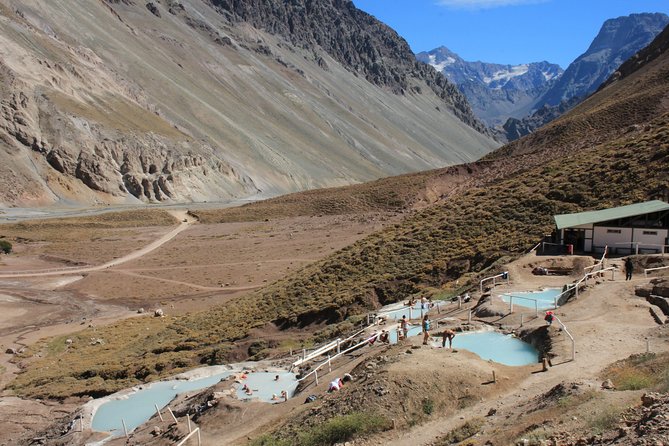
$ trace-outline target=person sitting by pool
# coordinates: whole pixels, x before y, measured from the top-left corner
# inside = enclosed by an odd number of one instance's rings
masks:
[[[287,402],[288,399],[287,392],[284,390],[281,391],[281,396],[284,400],[284,402]]]
[[[341,378],[336,379],[330,383],[328,390],[328,392],[331,392],[340,390],[343,386],[343,382]]]
[[[275,401],[279,400],[279,396],[278,398],[277,394],[273,393],[275,394],[272,394],[271,400],[274,401]]]
[[[386,343],[390,343],[389,336],[389,332],[383,329],[379,337],[380,342]]]
[[[445,348],[446,342],[447,339],[449,344],[449,349],[453,348],[452,347],[452,341],[456,334],[453,330],[446,328],[442,333],[442,347]]]

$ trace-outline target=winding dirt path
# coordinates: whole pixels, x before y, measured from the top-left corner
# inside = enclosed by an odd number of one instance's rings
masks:
[[[143,248],[116,259],[112,260],[101,265],[86,267],[63,268],[63,269],[40,271],[31,271],[4,273],[0,273],[0,279],[27,277],[41,277],[80,274],[99,271],[123,264],[142,257],[151,252],[161,247],[197,221],[183,210],[169,211],[182,222],[172,230],[153,242]]]

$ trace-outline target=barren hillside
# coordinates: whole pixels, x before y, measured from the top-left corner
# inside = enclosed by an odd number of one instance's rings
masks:
[[[230,3],[198,0],[145,2],[103,0],[58,2],[2,0],[0,7],[0,88],[3,97],[0,118],[0,161],[9,168],[1,178],[0,204],[29,206],[76,202],[89,204],[157,202],[219,201],[243,197],[267,197],[299,190],[350,184],[406,172],[422,170],[475,160],[495,147],[456,88],[426,65],[416,62],[406,43],[389,28],[354,7],[351,2],[311,1],[312,8],[292,7],[271,15],[271,1]],[[277,23],[292,22],[291,33]]]

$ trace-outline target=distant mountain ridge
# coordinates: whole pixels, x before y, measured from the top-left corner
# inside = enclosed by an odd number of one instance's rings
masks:
[[[552,81],[561,75],[563,71],[559,66],[545,61],[516,65],[507,65],[491,63],[466,61],[443,45],[431,51],[418,53],[415,58],[432,66],[457,85],[469,101],[475,114],[490,126],[500,124],[510,116],[521,118],[530,112],[538,96],[548,89]]]
[[[669,51],[669,24],[663,31],[646,47],[627,60],[603,83],[599,86],[598,91],[616,82],[620,81],[658,58]]]
[[[489,125],[500,129],[500,139],[513,140],[523,136],[560,115],[593,92],[626,60],[650,43],[669,23],[669,16],[661,13],[642,13],[610,19],[605,22],[587,50],[563,70],[558,65],[542,62],[517,65],[507,65],[465,61],[455,53],[442,46],[431,51],[418,53],[417,59],[429,64],[455,82],[468,99],[476,115]]]
[[[587,50],[570,64],[563,74],[538,101],[538,106],[549,105],[558,105],[561,101],[570,99],[574,97],[584,97],[593,92],[624,62],[640,50],[650,44],[653,40],[669,23],[669,16],[662,13],[642,13],[610,19],[605,22],[597,35]]]
[[[542,96],[536,101],[539,108],[533,113],[521,119],[509,118],[502,128],[502,139],[512,141],[529,134],[565,113],[599,88],[621,65],[638,51],[643,51],[669,24],[669,16],[661,13],[634,14],[606,21],[586,52],[577,58]]]

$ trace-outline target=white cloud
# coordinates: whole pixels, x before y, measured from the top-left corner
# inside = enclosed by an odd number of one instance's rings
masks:
[[[542,3],[546,2],[551,0],[438,0],[437,4],[453,9],[466,9],[471,10],[488,9],[500,7]]]

